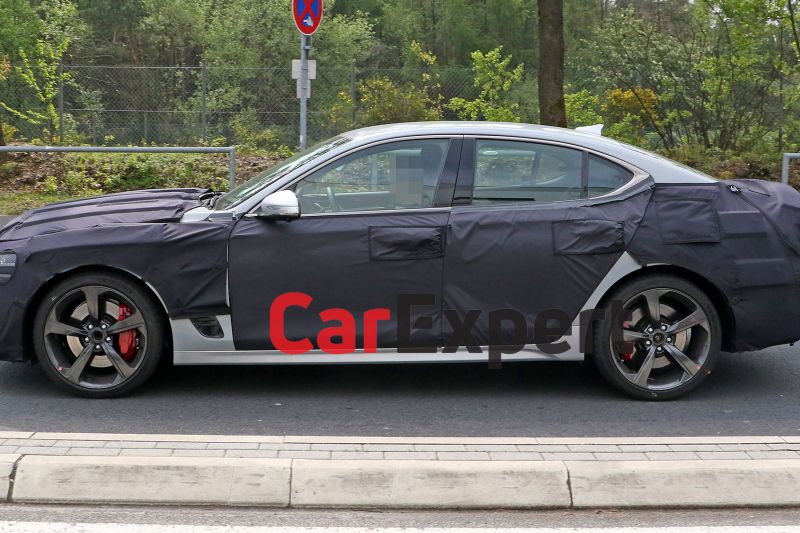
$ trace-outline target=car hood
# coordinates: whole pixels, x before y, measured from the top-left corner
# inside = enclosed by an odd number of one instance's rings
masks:
[[[112,194],[103,196],[56,203],[28,211],[10,222],[0,232],[0,241],[24,239],[39,235],[118,224],[128,224],[162,222],[177,222],[185,212],[200,205],[201,196],[209,191],[201,189],[166,189],[162,190],[145,190]]]

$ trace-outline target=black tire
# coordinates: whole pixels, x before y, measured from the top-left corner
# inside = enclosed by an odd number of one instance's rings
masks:
[[[606,318],[595,325],[593,341],[593,360],[600,374],[615,388],[632,397],[647,400],[670,400],[683,396],[701,385],[715,368],[720,354],[722,329],[717,309],[704,292],[694,284],[677,276],[666,274],[651,274],[634,279],[617,288],[606,300],[604,307]],[[636,313],[626,325],[625,344],[613,343],[613,339],[620,339],[618,332],[612,337],[614,322],[620,327],[620,318],[611,318],[621,305],[626,308],[633,307]],[[655,308],[662,312],[666,309],[674,311],[674,321],[667,318],[654,322],[651,318],[650,298],[662,301]],[[679,329],[703,317],[697,310],[702,311],[706,319],[695,326]],[[682,305],[687,309],[681,312],[692,316],[681,317],[677,309]],[[659,338],[654,337],[665,324],[667,329]],[[679,335],[685,344],[678,349]],[[637,322],[633,321],[637,315],[645,315]],[[689,305],[696,305],[695,311],[691,311]],[[678,381],[672,386],[670,379]],[[636,369],[637,360],[642,364]],[[677,332],[668,337],[673,329]],[[655,368],[656,363],[663,366]]]
[[[135,282],[123,276],[104,271],[89,271],[64,279],[47,292],[36,312],[32,330],[34,352],[39,365],[47,377],[64,390],[78,396],[93,398],[108,398],[124,396],[139,388],[153,375],[166,351],[167,329],[160,304],[148,291]],[[110,333],[115,325],[122,327],[122,316],[115,317],[107,313],[113,305],[118,312],[130,312],[140,327],[123,329],[118,333]],[[59,325],[81,330],[80,334],[55,332],[52,325],[55,320]],[[88,310],[83,322],[75,315],[81,305]],[[126,350],[120,350],[121,335],[126,335]],[[91,332],[105,337],[94,341],[88,336]],[[89,306],[90,299],[95,303],[93,314]],[[91,299],[88,290],[97,296]],[[105,331],[99,332],[101,322]],[[74,351],[82,349],[78,355]]]

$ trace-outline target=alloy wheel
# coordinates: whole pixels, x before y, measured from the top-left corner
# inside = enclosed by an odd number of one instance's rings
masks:
[[[667,288],[651,288],[638,293],[624,303],[622,309],[624,314],[621,335],[612,333],[610,341],[611,351],[616,368],[625,379],[635,386],[652,391],[663,391],[677,388],[694,378],[708,358],[711,350],[711,331],[709,317],[697,301],[683,291]]]
[[[148,333],[143,314],[131,300],[112,288],[98,285],[89,285],[73,290],[60,297],[51,308],[44,326],[44,344],[48,358],[63,379],[78,387],[89,389],[102,389],[114,387],[131,379],[140,368],[147,352]]]

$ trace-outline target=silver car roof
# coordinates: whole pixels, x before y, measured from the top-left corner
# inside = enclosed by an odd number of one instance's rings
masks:
[[[558,127],[528,124],[495,122],[437,121],[388,124],[363,128],[344,133],[343,136],[354,140],[353,144],[347,143],[351,149],[354,143],[358,145],[414,135],[451,135],[511,137],[534,140],[543,140],[568,144],[586,148],[619,159],[639,168],[652,176],[657,183],[713,183],[717,180],[701,172],[649,151],[601,136]]]

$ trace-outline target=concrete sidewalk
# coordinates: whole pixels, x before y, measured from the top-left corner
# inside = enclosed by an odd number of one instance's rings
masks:
[[[0,435],[0,502],[29,502],[217,505],[291,507],[406,508],[462,509],[475,508],[507,509],[621,507],[707,507],[800,505],[800,437],[618,438],[569,439],[563,438],[408,438],[358,437],[135,435],[5,432]]]
[[[631,461],[800,459],[800,437],[757,436],[725,437],[536,438],[458,437],[351,437],[329,436],[225,436],[20,432],[0,432],[0,454],[72,456],[206,457],[223,458],[269,458],[345,460],[522,461]]]

